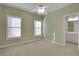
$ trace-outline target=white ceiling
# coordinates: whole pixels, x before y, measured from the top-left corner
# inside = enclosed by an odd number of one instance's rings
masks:
[[[35,8],[36,10],[36,6],[40,4],[38,3],[4,3],[4,5],[12,6],[13,7],[21,9],[27,11],[32,12]],[[47,6],[47,11],[48,13],[53,12],[57,10],[66,6],[70,5],[72,3],[41,3],[42,5]]]

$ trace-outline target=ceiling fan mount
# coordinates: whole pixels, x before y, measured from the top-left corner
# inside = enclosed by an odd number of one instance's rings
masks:
[[[35,13],[39,13],[37,14],[42,15],[47,14],[47,9],[46,11],[47,8],[48,7],[41,4],[40,4],[35,7],[37,8],[32,11]]]

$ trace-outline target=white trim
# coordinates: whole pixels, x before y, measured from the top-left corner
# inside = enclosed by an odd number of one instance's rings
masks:
[[[79,49],[79,19],[78,20],[78,51]],[[78,17],[79,18],[79,14]]]
[[[78,19],[79,17],[79,12],[75,12],[77,13],[73,13],[65,15],[63,19],[65,19],[63,21],[63,25],[64,25],[63,29],[64,33],[63,31],[64,35],[64,43],[66,46],[66,40],[65,36],[66,30],[65,32],[66,26],[65,28],[66,22],[66,21],[65,17],[74,15],[78,15]],[[79,49],[79,18],[78,20],[78,51]]]
[[[29,43],[34,41],[38,41],[36,40],[30,40],[26,41],[18,42],[14,43],[5,45],[1,45],[0,48],[5,48],[11,46],[17,45],[18,44]],[[38,38],[38,40],[39,40],[39,39]]]
[[[64,39],[64,44],[66,45],[65,33],[65,23],[66,25],[65,20],[65,15],[64,17],[63,20],[64,18],[63,23],[63,27]]]
[[[34,36],[39,37],[37,36],[42,36],[42,21],[40,20],[34,20]],[[35,34],[36,30],[35,32],[36,29],[35,24],[36,26],[35,22],[37,21],[40,21],[41,25],[41,33],[38,35]]]
[[[51,43],[56,43],[55,40],[55,32],[53,32],[53,42]]]
[[[47,41],[53,44],[62,45],[60,46],[65,46],[65,44],[64,43],[60,43],[56,41],[49,40],[45,39]]]
[[[60,46],[65,46],[65,44],[64,43],[60,43],[56,41],[52,41],[53,44],[62,45]]]
[[[53,32],[53,41],[55,41],[55,32]]]
[[[6,35],[6,40],[14,40],[18,38],[22,39],[20,38],[22,38],[22,17],[16,15],[12,15],[8,14],[6,16],[6,33],[5,37]],[[21,19],[21,37],[20,37],[8,38],[8,17],[12,17],[19,18]]]
[[[75,12],[77,13],[72,13],[65,15],[64,14],[64,18],[68,16],[75,15],[79,15],[79,12]]]
[[[65,46],[65,44],[63,43],[55,42],[55,44],[63,46]]]
[[[63,46],[65,46],[65,44],[64,43],[60,43],[56,41],[54,41],[51,43]]]

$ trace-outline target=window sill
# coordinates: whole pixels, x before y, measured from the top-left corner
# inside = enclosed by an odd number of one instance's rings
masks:
[[[42,35],[35,35],[35,37],[42,37]]]
[[[23,38],[20,37],[16,37],[12,38],[8,38],[5,40],[19,40]]]
[[[69,34],[77,34],[77,32],[66,32]]]

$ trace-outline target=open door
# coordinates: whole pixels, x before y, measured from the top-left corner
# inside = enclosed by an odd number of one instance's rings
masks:
[[[65,38],[64,36],[65,45],[68,41],[68,43],[76,44],[79,49],[79,13],[74,13],[72,14],[66,15],[64,18],[64,24],[65,24],[64,28],[64,32]]]

